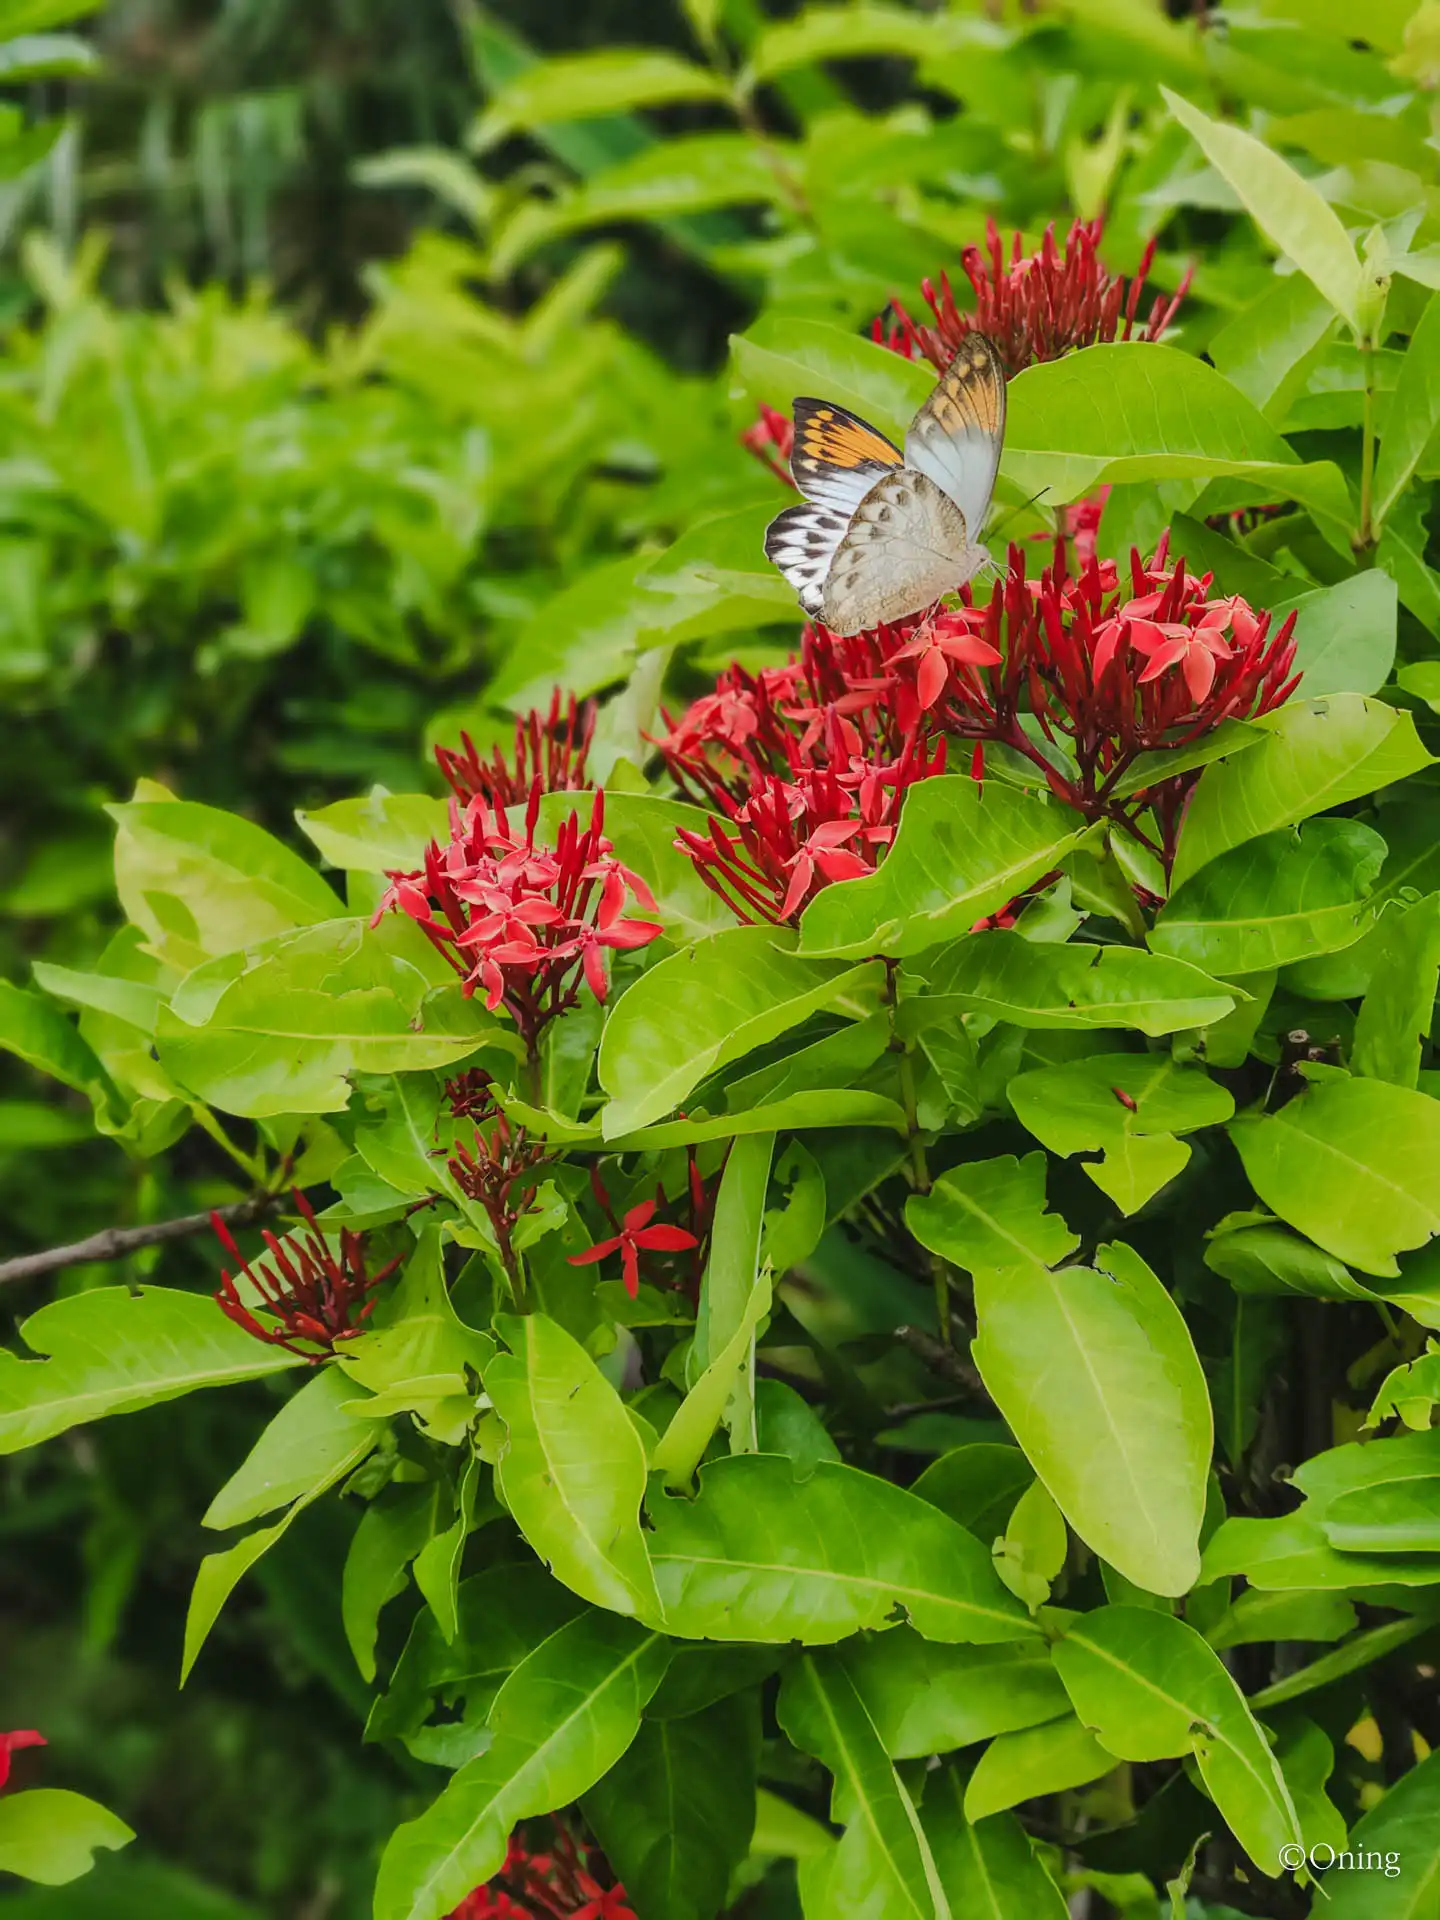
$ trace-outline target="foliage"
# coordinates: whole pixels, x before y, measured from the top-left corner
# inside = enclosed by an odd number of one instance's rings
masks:
[[[511,63],[459,153],[393,160],[456,218],[375,275],[373,309],[317,345],[257,295],[177,292],[163,312],[123,312],[96,291],[100,249],[28,249],[44,311],[11,329],[3,388],[8,697],[43,742],[12,774],[17,854],[0,1041],[13,1060],[10,1185],[62,1145],[76,1177],[17,1208],[30,1243],[227,1205],[213,1271],[156,1235],[116,1286],[98,1246],[0,1359],[0,1441],[27,1486],[86,1510],[93,1646],[130,1644],[145,1551],[191,1598],[161,1610],[168,1667],[268,1688],[288,1658],[344,1703],[323,1878],[298,1836],[219,1872],[243,1897],[404,1920],[536,1911],[646,1920],[1059,1914],[1075,1892],[1121,1915],[1421,1911],[1436,1870],[1435,1631],[1440,1184],[1437,572],[1429,536],[1440,434],[1432,161],[1435,7],[1376,0],[1357,45],[1348,11],[1305,0],[1177,21],[1150,4],[813,8],[781,20],[692,0],[670,40]],[[783,493],[784,407],[816,391],[899,433],[974,314],[1003,327],[1011,374],[996,572],[941,616],[842,640],[800,621],[759,540]],[[658,256],[745,313],[723,373],[685,372],[614,320]],[[1397,1868],[1309,1872],[1350,1837]],[[114,902],[95,861],[97,793],[111,802]],[[130,1831],[95,1807],[60,1853]],[[259,1831],[296,1781],[272,1770]],[[132,1480],[165,1471],[154,1517]],[[93,1879],[124,1894],[129,1856]]]

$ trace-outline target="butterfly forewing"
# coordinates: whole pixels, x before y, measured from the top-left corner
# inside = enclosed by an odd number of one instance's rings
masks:
[[[765,552],[795,591],[803,611],[815,618],[820,612],[825,581],[837,549],[850,523],[849,511],[836,511],[806,500],[783,511],[770,523],[765,536]]]
[[[954,360],[914,419],[905,439],[905,463],[925,474],[950,497],[963,516],[971,541],[978,541],[989,509],[1004,435],[1006,405],[1005,374],[997,351],[987,337],[975,331],[965,336]]]
[[[968,579],[983,561],[983,549],[970,548],[963,519],[952,500],[923,473],[904,466],[881,478],[859,504],[831,562],[820,605],[821,618],[831,630],[844,636],[900,619],[929,605]]]
[[[792,478],[808,500],[850,515],[882,473],[901,465],[901,452],[880,432],[840,405],[801,396],[794,401],[794,439],[791,461]]]

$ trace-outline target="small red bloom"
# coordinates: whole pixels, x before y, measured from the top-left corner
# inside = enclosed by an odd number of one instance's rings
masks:
[[[5,1787],[10,1778],[12,1753],[29,1748],[48,1745],[46,1738],[36,1730],[22,1730],[0,1734],[0,1790]]]
[[[650,1224],[657,1209],[657,1201],[645,1201],[628,1210],[617,1234],[568,1259],[571,1265],[595,1264],[618,1250],[622,1255],[623,1285],[632,1301],[637,1296],[639,1280],[639,1252],[644,1251],[679,1251],[695,1247],[698,1243],[696,1236],[683,1228],[663,1223]]]
[[[442,775],[461,804],[479,796],[490,804],[524,804],[537,778],[545,791],[578,790],[586,785],[585,765],[596,719],[593,701],[578,707],[573,694],[563,709],[558,687],[553,693],[548,711],[532,710],[517,720],[512,758],[508,761],[497,746],[488,759],[482,759],[468,734],[462,732],[458,751],[437,745],[434,755]]]
[[[261,1341],[280,1346],[318,1365],[340,1342],[355,1336],[372,1310],[374,1290],[400,1266],[397,1257],[371,1276],[366,1273],[363,1235],[344,1228],[339,1233],[339,1253],[332,1250],[319,1230],[314,1213],[303,1192],[292,1195],[307,1231],[278,1237],[268,1229],[261,1232],[269,1255],[253,1263],[244,1258],[227,1225],[216,1212],[211,1215],[212,1226],[223,1247],[236,1260],[255,1297],[254,1308],[242,1298],[236,1279],[224,1268],[215,1300],[228,1317]],[[257,1312],[273,1317],[279,1326],[260,1321]]]
[[[1000,663],[1001,655],[990,643],[969,633],[962,619],[942,614],[924,623],[913,640],[890,656],[890,665],[911,659],[917,662],[916,686],[920,707],[927,712],[940,697],[949,679],[952,664],[993,666]]]
[[[591,1869],[599,1864],[593,1849],[582,1849],[557,1822],[552,1851],[530,1851],[519,1834],[512,1836],[503,1867],[487,1886],[476,1889],[452,1911],[446,1920],[636,1920],[622,1885],[605,1886]]]

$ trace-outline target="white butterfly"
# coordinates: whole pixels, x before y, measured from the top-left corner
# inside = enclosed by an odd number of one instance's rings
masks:
[[[802,609],[839,635],[849,635],[919,612],[970,579],[990,558],[978,539],[988,513],[1003,441],[1006,405],[1004,368],[995,347],[985,335],[972,331],[907,430],[903,455],[887,437],[845,408],[816,399],[796,397],[791,473],[805,500],[781,513],[766,530],[765,551],[797,592]]]

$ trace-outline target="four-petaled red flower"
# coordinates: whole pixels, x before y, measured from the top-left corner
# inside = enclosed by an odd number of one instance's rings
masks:
[[[8,1783],[11,1769],[12,1755],[18,1750],[48,1745],[47,1739],[34,1729],[0,1733],[0,1790]]]
[[[991,666],[1000,664],[1001,656],[994,646],[970,633],[962,618],[942,614],[924,621],[913,639],[890,656],[890,666],[909,659],[917,662],[916,689],[922,711],[932,708],[945,690],[952,665]]]
[[[246,1300],[228,1269],[223,1269],[216,1301],[228,1317],[257,1338],[318,1364],[341,1342],[359,1333],[374,1304],[373,1291],[400,1266],[398,1256],[372,1275],[366,1272],[363,1235],[345,1228],[339,1232],[339,1252],[333,1250],[319,1230],[313,1210],[303,1193],[294,1191],[294,1203],[306,1225],[306,1232],[278,1237],[267,1229],[261,1232],[269,1255],[252,1263],[243,1256],[227,1224],[213,1211],[210,1222],[225,1249],[236,1261],[253,1294]],[[267,1324],[256,1317],[259,1310],[279,1324]]]
[[[637,1297],[639,1280],[639,1252],[644,1251],[674,1252],[694,1248],[699,1242],[694,1234],[680,1227],[663,1223],[650,1224],[657,1210],[657,1202],[650,1199],[627,1210],[616,1234],[569,1258],[571,1265],[584,1265],[599,1262],[617,1251],[621,1251],[623,1284],[631,1300]]]
[[[388,910],[399,910],[415,920],[461,977],[465,994],[483,991],[487,1008],[506,1007],[532,1054],[542,1026],[576,1003],[581,978],[601,1001],[607,994],[603,950],[631,950],[654,940],[663,930],[657,921],[625,917],[626,898],[632,895],[644,911],[657,911],[644,879],[618,860],[603,832],[604,792],[596,790],[587,827],[574,811],[560,824],[553,848],[536,841],[542,789],[538,775],[531,787],[522,831],[513,827],[504,803],[476,795],[463,807],[451,800],[449,844],[430,843],[422,872],[393,872],[372,925]]]

